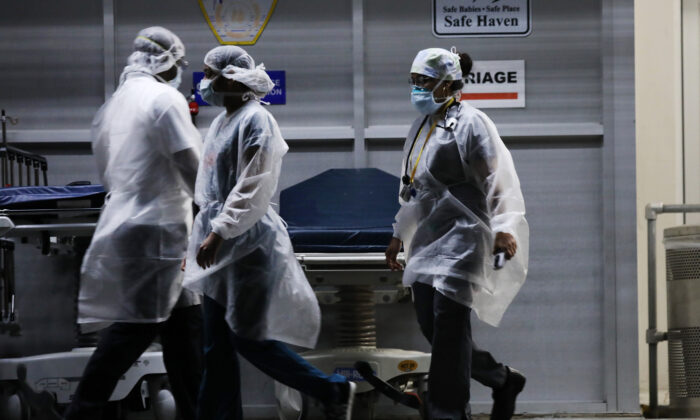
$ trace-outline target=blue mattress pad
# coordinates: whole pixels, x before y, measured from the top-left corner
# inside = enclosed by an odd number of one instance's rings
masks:
[[[105,190],[101,185],[81,185],[79,186],[44,186],[0,188],[0,209],[11,210],[52,209],[83,207],[100,208],[104,202]]]
[[[331,169],[282,191],[280,195],[280,215],[287,222],[289,234],[296,252],[326,252],[330,253],[353,252],[384,252],[391,238],[393,231],[392,224],[399,207],[397,195],[399,184],[398,178],[380,170],[372,168],[364,169]]]
[[[393,218],[399,208],[397,196],[399,178],[377,169],[367,168],[363,169],[331,169],[282,191],[280,195],[280,215],[287,222],[289,234],[296,252],[383,252],[391,239]],[[105,190],[101,185],[82,185],[78,186],[13,187],[0,189],[0,210],[44,210],[74,208],[99,208],[104,204]]]

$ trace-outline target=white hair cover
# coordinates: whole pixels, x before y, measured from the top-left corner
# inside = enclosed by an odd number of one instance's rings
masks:
[[[263,97],[274,88],[274,84],[266,72],[264,64],[256,66],[253,58],[243,49],[239,47],[227,45],[214,48],[207,53],[204,59],[204,63],[219,74],[228,79],[237,81],[249,87],[255,96],[259,97]]]
[[[431,48],[422,50],[418,52],[411,66],[411,73],[421,74],[439,80],[461,80],[463,76],[460,65],[460,58],[453,47],[452,51],[440,48]]]
[[[124,81],[129,73],[137,72],[155,75],[168,70],[175,65],[186,66],[186,62],[183,59],[185,55],[185,49],[184,45],[177,35],[165,28],[157,26],[142,29],[135,39],[133,45],[134,52],[128,57],[127,64],[120,77],[120,84]]]

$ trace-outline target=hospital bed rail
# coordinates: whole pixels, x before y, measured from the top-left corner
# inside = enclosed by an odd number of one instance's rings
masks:
[[[13,125],[17,124],[18,120],[6,115],[4,108],[0,113],[0,122],[2,126],[2,145],[0,145],[0,187],[3,188],[15,186],[28,186],[32,185],[37,186],[41,185],[42,181],[44,186],[48,186],[48,165],[45,157],[8,145],[7,138],[7,122]]]

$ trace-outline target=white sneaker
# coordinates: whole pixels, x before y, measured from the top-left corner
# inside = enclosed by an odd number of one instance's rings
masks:
[[[347,394],[345,398],[339,402],[326,404],[324,408],[324,413],[326,417],[326,420],[351,420],[353,403],[354,403],[354,398],[357,386],[354,382],[348,380]]]

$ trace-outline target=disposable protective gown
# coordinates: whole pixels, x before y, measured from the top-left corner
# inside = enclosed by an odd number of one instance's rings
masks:
[[[79,323],[144,322],[161,322],[168,318],[182,291],[182,276],[179,268],[185,252],[192,221],[192,185],[187,185],[172,155],[189,149],[199,156],[201,137],[191,122],[185,97],[175,89],[157,81],[151,74],[131,73],[98,112],[92,124],[93,148],[102,182],[108,194],[93,237],[82,264],[79,300]],[[189,292],[182,296],[181,304],[196,303],[197,297]]]
[[[189,245],[185,282],[187,288],[210,297],[226,308],[226,321],[236,334],[254,340],[276,340],[309,348],[314,347],[320,330],[320,312],[316,298],[295,256],[284,223],[269,203],[277,187],[282,160],[288,148],[272,115],[256,101],[250,100],[230,116],[223,112],[214,120],[207,134],[196,183],[195,200],[200,209],[196,218]],[[204,270],[195,263],[198,250],[203,241],[213,231],[224,239],[214,266]]]
[[[483,321],[496,326],[523,283],[527,274],[529,230],[525,217],[525,205],[511,155],[500,138],[494,124],[485,114],[463,101],[448,110],[447,117],[456,119],[456,126],[451,130],[445,129],[445,119],[441,119],[426,144],[420,160],[418,155],[435,117],[429,117],[421,131],[425,115],[415,120],[409,132],[404,150],[403,177],[408,159],[409,175],[418,159],[414,182],[415,196],[405,201],[399,197],[401,206],[394,225],[394,236],[402,240],[407,259],[403,280],[408,287],[415,282],[430,284],[447,297],[472,308]],[[505,264],[504,268],[497,271],[493,269],[493,245],[496,231],[513,234],[518,246],[516,256]],[[411,157],[409,153],[414,139],[419,131]]]

